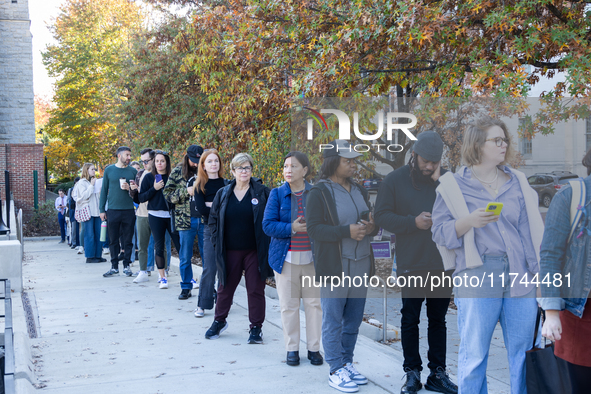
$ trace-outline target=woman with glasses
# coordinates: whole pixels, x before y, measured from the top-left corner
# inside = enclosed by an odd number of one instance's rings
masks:
[[[190,181],[188,185],[189,194],[193,195],[191,202],[191,214],[198,214],[204,224],[202,265],[203,269],[200,281],[197,308],[195,312],[195,317],[203,317],[206,310],[213,309],[215,298],[215,280],[217,268],[216,269],[215,253],[213,245],[211,241],[211,233],[208,225],[207,225],[213,201],[217,191],[226,186],[227,182],[223,177],[223,164],[218,152],[213,149],[207,149],[200,158],[197,177],[197,181]]]
[[[151,172],[145,175],[140,187],[140,191],[138,197],[141,203],[148,202],[148,215],[150,227],[154,238],[155,248],[155,260],[160,277],[159,289],[168,289],[168,284],[166,273],[166,261],[164,256],[165,234],[169,233],[177,250],[180,251],[179,238],[178,232],[172,233],[170,212],[162,191],[167,181],[171,171],[171,165],[168,153],[160,150],[155,150],[154,165]]]
[[[539,273],[539,254],[544,225],[539,211],[537,193],[530,187],[524,174],[505,165],[512,157],[513,152],[507,127],[502,121],[484,116],[469,127],[463,137],[462,158],[466,165],[453,175],[450,171],[441,177],[433,210],[432,225],[433,240],[438,246],[446,269],[454,269],[455,302],[457,306],[460,338],[458,369],[459,393],[487,393],[486,369],[491,339],[498,321],[501,325],[509,362],[511,393],[526,393],[525,372],[525,353],[532,347],[537,309],[534,276]]]
[[[319,352],[322,317],[319,287],[302,286],[302,278],[315,276],[312,244],[307,232],[305,217],[306,201],[309,191],[312,187],[305,179],[311,174],[311,166],[307,156],[301,152],[295,151],[288,154],[284,159],[283,175],[286,182],[280,187],[272,190],[265,211],[263,222],[263,228],[266,234],[272,237],[269,254],[269,263],[275,272],[275,280],[281,308],[281,315],[285,344],[287,352],[286,364],[292,366],[299,366],[300,324],[300,300],[303,300],[306,318],[306,333],[308,357],[312,365],[320,365],[324,362]]]
[[[250,326],[248,344],[262,344],[262,327],[265,317],[265,280],[273,275],[268,263],[268,253],[270,238],[263,232],[262,225],[263,215],[270,191],[259,179],[252,178],[253,160],[248,153],[238,153],[231,162],[231,171],[235,179],[217,192],[211,206],[208,223],[211,231],[211,239],[215,249],[215,255],[218,271],[218,287],[214,321],[212,325],[205,335],[206,339],[215,339],[229,326],[226,321],[232,302],[235,290],[240,281],[244,270],[247,291]]]

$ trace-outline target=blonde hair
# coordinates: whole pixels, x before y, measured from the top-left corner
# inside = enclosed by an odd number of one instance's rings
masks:
[[[249,162],[252,167],[254,167],[254,162],[251,156],[247,153],[237,153],[239,154],[235,155],[231,162],[231,168],[233,171],[236,167],[245,162]]]
[[[499,164],[505,164],[513,160],[514,156],[514,153],[511,141],[511,137],[508,131],[506,124],[501,120],[487,116],[479,117],[473,124],[469,125],[463,137],[463,141],[461,149],[461,156],[463,161],[467,166],[471,166],[480,164],[482,160],[482,148],[486,142],[488,131],[491,127],[496,126],[500,127],[503,131],[505,136],[509,142],[508,142],[504,161]]]
[[[81,178],[83,178],[89,181],[90,181],[91,178],[88,172],[90,168],[90,167],[94,167],[94,164],[90,163],[85,163],[82,168]]]

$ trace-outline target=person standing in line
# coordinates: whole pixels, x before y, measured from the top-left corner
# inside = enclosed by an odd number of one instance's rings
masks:
[[[167,152],[156,149],[154,159],[154,166],[151,172],[145,176],[140,186],[141,190],[138,196],[140,203],[148,202],[148,217],[155,245],[155,260],[160,276],[160,289],[168,289],[168,281],[166,273],[165,250],[165,232],[170,234],[176,248],[180,252],[179,236],[177,232],[172,232],[171,218],[169,208],[162,191],[165,185],[168,180],[171,169],[170,159]]]
[[[223,164],[221,158],[216,150],[211,149],[204,152],[200,160],[197,177],[192,179],[188,186],[188,193],[192,196],[191,201],[191,214],[194,215],[196,210],[204,227],[204,236],[202,260],[202,265],[203,269],[199,286],[199,291],[197,305],[195,312],[195,317],[203,317],[206,310],[213,309],[216,297],[215,286],[215,279],[217,270],[215,258],[215,253],[211,238],[211,232],[207,224],[209,219],[210,210],[217,191],[224,187],[227,183],[223,176]]]
[[[446,318],[452,290],[450,273],[444,271],[441,255],[432,239],[431,228],[431,214],[436,197],[435,189],[439,184],[439,177],[447,172],[440,165],[443,149],[443,141],[437,133],[432,131],[424,131],[418,135],[408,164],[388,174],[381,185],[377,196],[375,210],[375,221],[378,226],[396,235],[396,252],[397,272],[399,276],[420,276],[423,281],[430,276],[448,276],[449,283],[432,291],[426,286],[402,286],[401,334],[404,362],[402,366],[406,375],[406,381],[401,390],[401,394],[415,394],[422,388],[420,374],[423,368],[419,348],[419,326],[422,304],[426,300],[428,327],[428,353],[430,374],[425,385],[427,390],[450,394],[456,394],[458,389],[446,372],[447,331]]]
[[[80,227],[79,223],[75,220],[76,200],[76,186],[80,179],[80,177],[76,177],[74,180],[74,185],[69,189],[67,193],[68,205],[68,213],[70,224],[71,230],[70,235],[71,249],[78,249],[80,246]]]
[[[201,218],[191,214],[190,207],[190,196],[187,189],[187,183],[196,173],[203,150],[200,146],[196,145],[189,146],[181,164],[180,164],[171,172],[163,192],[165,198],[167,202],[174,205],[175,225],[180,242],[179,257],[179,269],[181,277],[181,292],[177,299],[182,300],[186,300],[192,296],[191,291],[196,284],[193,275],[192,264],[191,260],[193,255],[193,246],[195,238],[199,234],[201,226]],[[203,256],[203,236],[197,240],[201,256]]]
[[[131,160],[131,151],[129,147],[123,146],[117,149],[116,153],[117,161],[115,165],[108,166],[104,172],[99,207],[101,220],[107,220],[107,228],[109,233],[111,262],[112,268],[102,276],[111,277],[119,274],[119,255],[121,248],[120,243],[124,244],[123,271],[127,277],[134,275],[129,267],[131,260],[133,231],[135,224],[135,213],[133,201],[129,195],[130,181],[134,180],[137,172],[134,168],[128,166]],[[105,211],[105,206],[108,202],[108,215]]]
[[[96,182],[94,165],[90,163],[85,163],[82,168],[81,178],[77,185],[77,208],[81,209],[88,205],[90,212],[90,219],[82,223],[84,238],[84,251],[86,259],[86,263],[95,263],[106,262],[106,259],[102,258],[102,247],[100,241],[100,234],[101,224],[99,208],[99,194],[95,192],[95,184]]]
[[[320,301],[320,288],[303,285],[304,278],[315,278],[312,244],[307,232],[305,217],[307,196],[312,187],[305,179],[310,176],[311,166],[307,156],[295,150],[285,157],[283,171],[285,182],[281,187],[272,190],[265,211],[263,222],[263,229],[271,238],[269,253],[269,263],[275,272],[275,279],[280,303],[282,324],[285,344],[287,353],[286,360],[287,365],[296,366],[300,363],[299,351],[300,339],[300,300],[303,300],[306,319],[307,356],[312,365],[323,365],[323,359],[320,353],[320,343],[322,319],[322,311]]]
[[[141,191],[141,185],[144,178],[152,169],[154,158],[154,154],[152,148],[146,148],[140,151],[141,157],[141,162],[144,168],[137,172],[134,184],[139,187],[130,187],[130,195],[134,201],[138,206],[135,212],[136,216],[136,224],[138,243],[138,257],[140,268],[138,275],[133,281],[135,284],[149,281],[148,269],[149,247],[151,236],[148,213],[147,202],[141,203],[139,200],[138,195]]]
[[[218,287],[214,321],[205,334],[205,339],[216,339],[228,326],[226,319],[231,307],[235,291],[244,273],[247,291],[250,326],[248,344],[263,344],[262,325],[265,319],[265,290],[266,279],[272,276],[273,272],[268,264],[268,253],[270,238],[263,232],[262,223],[265,207],[270,191],[260,180],[251,178],[254,165],[252,157],[246,153],[239,153],[231,161],[231,170],[235,179],[217,193],[212,204],[209,220],[212,242],[214,246],[218,271]]]
[[[504,122],[485,116],[474,121],[463,134],[462,160],[466,165],[453,174],[449,172],[441,176],[432,217],[432,238],[438,246],[446,269],[455,268],[454,277],[468,278],[454,287],[460,342],[458,358],[458,385],[460,393],[487,394],[487,361],[493,332],[499,321],[502,328],[509,363],[511,394],[527,394],[525,371],[525,353],[532,347],[537,311],[535,277],[539,272],[539,256],[544,226],[539,209],[539,198],[528,182],[524,174],[505,165],[512,157],[512,146],[509,132]],[[474,279],[490,278],[484,286],[475,286]],[[490,205],[498,214],[485,210]]]
[[[378,233],[371,214],[368,192],[353,180],[357,166],[354,159],[362,155],[354,151],[346,140],[336,140],[329,144],[332,148],[323,150],[323,163],[320,171],[319,180],[309,193],[306,204],[307,208],[305,219],[309,236],[314,243],[315,270],[317,278],[338,277],[360,278],[373,276],[375,271],[374,260],[369,238]],[[330,368],[328,383],[330,387],[343,392],[358,392],[359,386],[368,384],[368,379],[357,370],[353,363],[353,355],[363,315],[368,287],[342,283],[339,287],[332,288],[325,286],[320,288],[322,312],[322,339],[326,360]]]
[[[545,218],[545,229],[540,252],[540,281],[543,282],[550,277],[552,285],[541,285],[542,298],[537,299],[540,305],[545,311],[546,315],[542,331],[543,336],[555,342],[554,355],[567,362],[571,386],[571,393],[591,393],[591,305],[587,307],[591,285],[591,268],[589,264],[588,252],[591,247],[591,148],[584,157],[582,162],[587,170],[587,177],[582,180],[580,186],[585,192],[585,200],[579,205],[580,218],[571,234],[571,200],[576,197],[573,188],[569,185],[564,185],[553,198]],[[562,286],[553,279],[561,278]]]
[[[139,250],[138,248],[139,244],[138,240],[137,217],[137,211],[139,204],[134,200],[134,207],[136,211],[136,224],[135,222],[134,232],[132,240],[133,245],[132,252],[132,261],[139,260]],[[136,161],[132,161],[130,166],[134,168],[139,172],[141,169],[140,163]],[[131,187],[130,188],[130,192],[131,194]],[[137,174],[136,177],[137,179]],[[131,182],[130,185],[131,186]],[[134,197],[130,195],[132,197]]]
[[[58,212],[58,221],[60,229],[61,240],[59,243],[66,243],[66,229],[65,216],[67,201],[63,188],[58,190],[59,197],[56,198],[55,203],[55,207]]]

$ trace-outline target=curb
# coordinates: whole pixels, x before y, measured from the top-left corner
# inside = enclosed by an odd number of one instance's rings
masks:
[[[38,242],[39,241],[58,240],[58,241],[62,238],[59,236],[40,236],[38,237],[24,237],[24,241]]]

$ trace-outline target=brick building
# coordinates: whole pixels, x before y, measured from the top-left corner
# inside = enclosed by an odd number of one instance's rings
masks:
[[[43,144],[35,144],[35,134],[32,43],[28,5],[28,0],[0,0],[0,196],[5,201],[4,171],[8,170],[11,176],[10,185],[16,207],[22,208],[25,215],[31,214],[34,204],[34,170],[38,171],[39,200],[44,202],[44,175]]]

